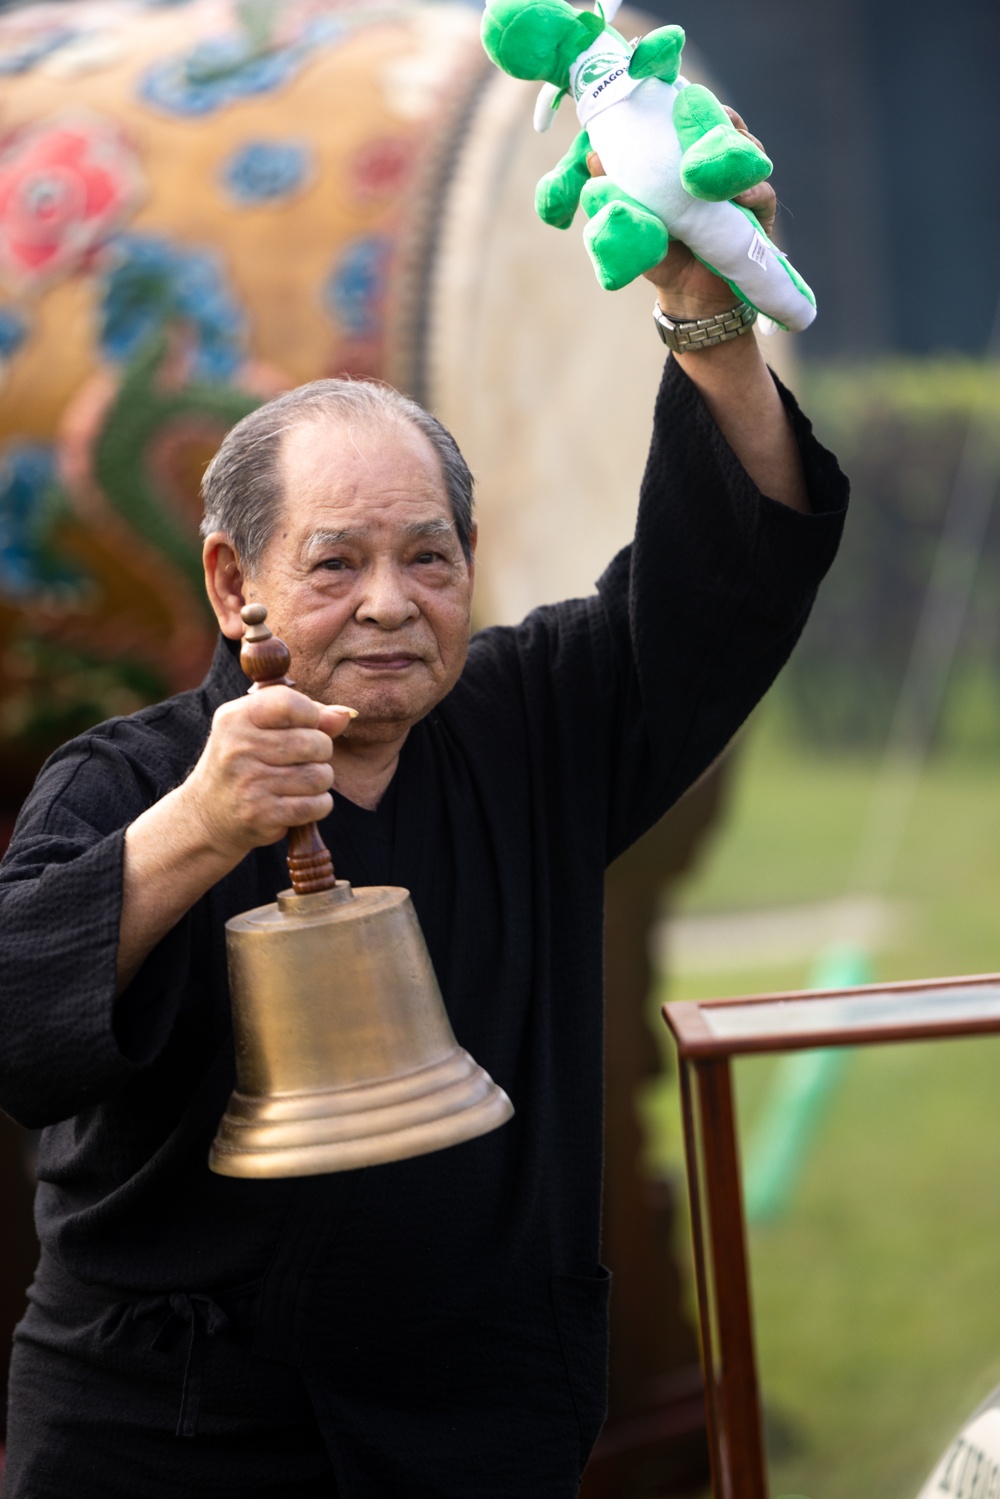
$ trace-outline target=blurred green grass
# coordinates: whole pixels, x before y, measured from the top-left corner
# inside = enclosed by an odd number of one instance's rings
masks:
[[[785,1219],[751,1231],[751,1260],[759,1355],[769,1431],[771,1494],[798,1493],[813,1499],[913,1499],[959,1423],[1000,1380],[1000,1037],[947,1043],[872,1048],[857,1052],[825,1120]],[[746,737],[728,820],[701,869],[685,887],[677,908],[686,913],[733,911],[835,898],[846,894],[875,772],[874,758],[824,755],[795,744],[783,731],[780,699],[770,700]],[[873,955],[876,980],[1000,970],[1000,745],[994,756],[938,757],[928,765],[887,896],[905,903],[909,916],[894,946]],[[760,992],[808,985],[808,962],[717,973],[670,971],[656,1000]],[[644,1100],[653,1159],[676,1170],[682,1157],[676,1087],[669,1077]],[[754,1121],[774,1060],[743,1059],[735,1066],[742,1137]]]

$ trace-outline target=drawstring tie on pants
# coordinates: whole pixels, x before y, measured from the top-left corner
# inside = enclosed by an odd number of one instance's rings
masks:
[[[180,1437],[194,1437],[197,1433],[208,1348],[208,1338],[217,1336],[229,1327],[229,1318],[210,1297],[197,1293],[173,1292],[170,1296],[139,1304],[134,1312],[137,1317],[153,1316],[167,1308],[163,1319],[150,1345],[151,1350],[163,1351],[170,1345],[177,1325],[186,1325],[188,1329],[188,1347],[176,1435]]]

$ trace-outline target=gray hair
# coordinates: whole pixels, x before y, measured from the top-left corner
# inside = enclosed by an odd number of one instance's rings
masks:
[[[438,457],[458,539],[467,562],[472,557],[473,477],[456,443],[445,427],[417,403],[380,381],[330,378],[305,384],[259,406],[230,430],[206,470],[201,484],[205,515],[200,528],[203,538],[216,530],[226,534],[247,573],[252,575],[258,566],[278,520],[283,498],[279,464],[282,436],[297,425],[318,421],[353,419],[374,423],[389,419],[406,421],[427,437]]]

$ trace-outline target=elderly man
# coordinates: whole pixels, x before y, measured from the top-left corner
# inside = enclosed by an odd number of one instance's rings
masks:
[[[602,882],[604,866],[649,827],[717,756],[786,660],[838,541],[847,484],[763,363],[752,332],[684,353],[685,323],[731,310],[734,294],[676,245],[652,277],[678,351],[666,364],[634,544],[611,562],[594,597],[536,611],[521,626],[468,637],[475,543],[469,473],[447,432],[402,396],[362,384],[323,380],[264,406],[232,431],[205,476],[205,578],[222,637],[202,688],[87,733],[51,758],[23,812],[0,880],[1,1101],[17,1118],[44,1129],[37,1216],[44,1250],[13,1360],[7,1499],[147,1499],[194,1494],[382,1499],[571,1499],[601,1424],[605,1397],[607,1276],[599,1264]],[[206,1153],[234,1080],[223,929],[230,916],[271,900],[286,883],[281,842],[286,828],[319,818],[343,878],[410,887],[457,1037],[508,1091],[518,1112],[501,1130],[446,1151],[368,1170],[282,1181],[237,1181],[209,1173]],[[259,600],[290,647],[296,686],[248,696],[236,657],[241,605]],[[774,196],[765,186],[745,198],[767,222]]]

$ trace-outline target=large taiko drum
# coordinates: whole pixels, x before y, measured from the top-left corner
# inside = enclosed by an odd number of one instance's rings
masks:
[[[12,9],[0,16],[0,775],[9,802],[24,792],[44,753],[84,725],[197,681],[215,635],[202,595],[196,531],[198,477],[225,429],[269,392],[341,371],[384,377],[422,400],[452,428],[477,474],[482,533],[479,620],[513,620],[537,602],[589,590],[600,569],[629,535],[662,353],[651,327],[646,283],[613,295],[599,292],[576,230],[560,236],[533,216],[533,182],[563,151],[576,125],[569,109],[543,138],[530,127],[535,86],[510,80],[487,64],[478,39],[479,9],[466,4],[332,0],[193,0],[178,4],[81,0]],[[635,13],[621,23],[639,33],[652,24]]]

